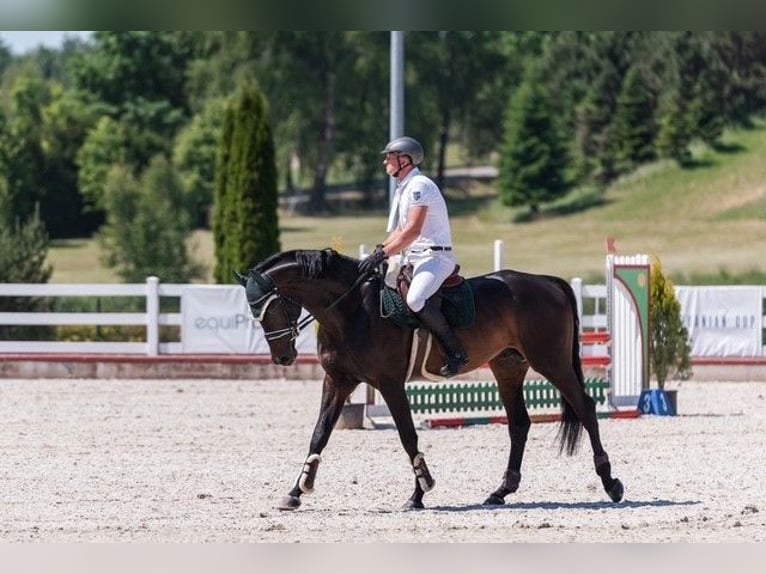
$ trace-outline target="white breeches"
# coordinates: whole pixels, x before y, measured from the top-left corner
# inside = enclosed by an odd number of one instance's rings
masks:
[[[432,256],[412,260],[413,266],[413,278],[407,295],[406,302],[409,308],[414,312],[418,312],[422,310],[428,298],[435,294],[445,279],[451,275],[455,268],[455,261],[448,257]]]

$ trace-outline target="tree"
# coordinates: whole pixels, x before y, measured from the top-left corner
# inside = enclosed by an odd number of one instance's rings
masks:
[[[676,61],[681,92],[685,95],[686,100],[687,124],[692,137],[697,137],[709,145],[716,145],[723,131],[726,121],[726,112],[731,90],[731,75],[714,47],[713,37],[706,33],[687,33],[679,34],[676,43]]]
[[[389,52],[390,32],[353,32],[346,34],[349,45],[356,55],[354,63],[354,88],[345,95],[348,103],[341,109],[351,111],[353,117],[341,120],[337,134],[336,144],[337,156],[364,193],[364,200],[367,206],[372,206],[376,197],[384,197],[388,202],[388,182],[382,169],[380,151],[384,145],[389,128],[388,113],[390,88],[389,71],[390,63]],[[285,165],[284,174],[290,175],[289,163],[292,157],[281,157],[278,165]],[[288,189],[292,189],[292,180],[288,179]]]
[[[295,124],[292,129],[295,138],[289,145],[311,172],[311,189],[307,210],[315,214],[327,210],[326,191],[328,173],[335,159],[338,131],[344,121],[355,121],[356,111],[349,107],[357,79],[351,72],[357,52],[349,45],[347,32],[281,31],[274,33],[258,65],[258,76],[261,87],[275,109],[275,116],[283,122]]]
[[[467,125],[471,119],[475,137],[479,137],[478,132],[481,114],[475,111],[480,102],[479,96],[490,90],[495,97],[500,95],[496,81],[498,77],[504,77],[505,62],[501,55],[498,33],[483,31],[441,31],[437,32],[424,32],[410,35],[406,48],[408,59],[416,70],[415,89],[419,96],[426,96],[425,100],[433,102],[438,141],[433,157],[435,161],[436,181],[441,189],[444,185],[447,147],[451,142],[457,126]],[[423,115],[423,105],[413,107],[418,115]]]
[[[147,276],[154,275],[166,282],[185,283],[202,276],[202,268],[192,260],[187,245],[192,228],[188,211],[185,207],[186,199],[180,179],[172,166],[158,155],[137,181],[126,167],[114,166],[106,179],[104,199],[108,220],[99,233],[99,239],[104,252],[103,260],[106,265],[114,269],[124,282],[144,282]]]
[[[6,68],[12,60],[12,54],[10,50],[1,38],[0,41],[0,78],[3,75]]]
[[[686,165],[691,157],[689,146],[691,139],[690,131],[688,127],[686,108],[686,103],[676,89],[665,94],[665,99],[660,108],[660,122],[656,145],[656,149],[660,156],[675,160],[680,165]]]
[[[711,45],[718,55],[722,66],[726,72],[727,86],[727,96],[724,102],[725,117],[729,122],[750,127],[753,115],[761,113],[766,105],[766,33],[751,31],[725,31],[713,33],[711,39]]]
[[[10,212],[23,223],[32,215],[42,199],[43,180],[45,172],[45,156],[42,144],[42,110],[49,100],[49,90],[47,84],[34,73],[23,75],[16,79],[11,89],[9,110],[4,121],[0,118],[0,128],[4,136],[0,142],[0,167],[6,180]]]
[[[548,39],[546,35],[536,32],[499,32],[486,36],[481,59],[483,82],[471,87],[471,104],[462,116],[462,120],[456,135],[465,148],[469,157],[476,158],[483,158],[497,151],[503,140],[503,119],[512,91],[522,82],[526,63],[539,57]]]
[[[142,31],[98,31],[93,34],[91,49],[72,62],[72,71],[77,87],[85,93],[91,94],[95,99],[112,107],[119,117],[134,102],[141,100],[148,102],[167,102],[172,109],[181,111],[184,116],[188,116],[189,107],[186,89],[186,67],[195,56],[194,43],[182,32]]]
[[[76,88],[83,97],[99,105],[103,111],[102,115],[118,125],[122,140],[118,149],[111,153],[121,155],[121,161],[131,166],[136,176],[144,170],[156,155],[171,156],[174,136],[190,117],[190,106],[186,89],[186,68],[195,56],[194,44],[184,32],[132,31],[100,31],[93,34],[92,48],[73,60],[70,65]],[[101,155],[110,153],[106,150]]]
[[[129,160],[128,141],[128,135],[121,123],[107,116],[102,116],[88,135],[77,153],[76,162],[78,166],[78,183],[80,191],[88,208],[100,211],[105,209],[105,188],[110,170],[116,166],[133,166]]]
[[[213,225],[216,261],[213,279],[218,283],[234,282],[233,272],[246,270],[258,262],[280,250],[277,203],[277,173],[273,140],[265,96],[255,84],[248,84],[241,89],[227,108],[216,168],[216,190]]]
[[[655,136],[653,95],[648,92],[645,81],[638,67],[634,66],[629,69],[623,83],[622,89],[618,98],[615,119],[615,134],[617,141],[617,159],[619,172],[627,172],[633,170],[638,166],[655,158],[654,141]]]
[[[202,111],[194,116],[191,121],[177,136],[174,148],[173,163],[182,178],[189,199],[193,225],[197,227],[211,225],[209,211],[213,204],[215,189],[215,174],[216,154],[221,135],[224,112],[224,102],[220,99],[212,99]]]
[[[44,153],[45,176],[41,183],[41,215],[52,238],[89,236],[103,221],[101,214],[91,211],[84,213],[85,203],[78,186],[78,178],[77,155],[86,137],[88,131],[95,124],[97,112],[71,90],[66,90],[55,82],[51,87],[50,103],[42,109],[43,124],[41,136]]]
[[[677,299],[672,281],[664,275],[660,259],[654,256],[651,267],[649,317],[651,366],[659,388],[663,389],[668,376],[677,376],[684,380],[692,375],[690,357],[691,349],[688,332],[682,320],[680,303]]]
[[[712,146],[718,145],[724,130],[725,124],[723,101],[715,86],[709,85],[709,76],[707,75],[694,84],[693,97],[689,109],[689,123],[694,127],[696,135],[705,143]]]
[[[0,177],[0,283],[47,283],[52,273],[52,268],[47,262],[49,239],[37,209],[24,223],[10,215],[6,206],[4,207],[3,181]],[[41,312],[50,310],[50,303],[47,299],[32,297],[0,297],[0,312]],[[51,329],[25,326],[0,326],[0,340],[24,339],[44,336]]]
[[[615,142],[614,127],[612,121],[619,91],[620,78],[615,67],[609,63],[605,63],[603,69],[596,77],[581,103],[577,105],[575,112],[575,132],[573,174],[578,181],[592,179],[601,184],[607,183],[614,178],[616,173],[615,160]]]
[[[511,206],[528,206],[533,214],[539,213],[540,204],[559,198],[567,189],[564,173],[567,163],[566,150],[550,112],[548,96],[540,79],[533,70],[525,78],[524,82],[511,99],[505,126],[505,137],[501,158],[499,180],[501,199],[504,204]]]

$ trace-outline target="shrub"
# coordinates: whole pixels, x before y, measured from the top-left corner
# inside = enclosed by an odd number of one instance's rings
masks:
[[[691,350],[688,331],[682,320],[680,303],[677,299],[672,281],[664,275],[661,262],[658,257],[652,257],[649,312],[650,348],[650,364],[657,381],[658,388],[663,389],[668,376],[684,380],[689,378],[692,374],[690,354]]]
[[[0,283],[47,283],[52,273],[52,267],[47,262],[49,240],[47,232],[37,209],[25,222],[11,221],[11,215],[2,210],[4,205],[0,205]],[[0,312],[42,312],[50,310],[50,302],[47,298],[26,296],[24,297],[0,297]],[[42,326],[24,326],[0,325],[0,340],[28,339],[43,340],[50,334],[51,328]],[[4,200],[0,196],[0,204]]]

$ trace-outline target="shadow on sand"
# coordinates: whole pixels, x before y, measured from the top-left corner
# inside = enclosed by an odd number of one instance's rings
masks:
[[[627,508],[629,509],[659,507],[657,508],[691,506],[701,504],[701,501],[688,500],[686,501],[664,500],[640,501],[641,500],[632,501],[628,500],[616,504],[608,501],[598,502],[531,502],[508,503],[498,506],[486,506],[482,504],[475,504],[459,506],[446,505],[427,507],[426,510],[445,512],[488,511],[546,510],[598,510]]]

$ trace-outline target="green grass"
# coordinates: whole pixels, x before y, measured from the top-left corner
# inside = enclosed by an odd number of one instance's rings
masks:
[[[753,129],[727,133],[721,150],[695,147],[692,166],[684,169],[667,160],[646,166],[601,192],[593,189],[576,190],[568,198],[543,209],[543,216],[524,223],[523,211],[502,207],[495,198],[495,190],[485,184],[476,184],[469,189],[447,189],[457,255],[465,275],[489,272],[493,264],[493,242],[499,238],[505,245],[504,267],[558,275],[566,278],[581,277],[588,282],[603,282],[606,236],[614,236],[619,254],[645,253],[661,258],[665,271],[678,283],[766,283],[766,144],[766,123],[758,122]],[[282,249],[332,247],[356,257],[360,244],[375,245],[385,237],[386,213],[380,211],[318,217],[280,214]],[[100,266],[95,242],[82,240],[52,247],[49,257],[54,266],[53,282],[115,282],[114,274]],[[195,232],[197,258],[209,264],[213,258],[211,232]]]

